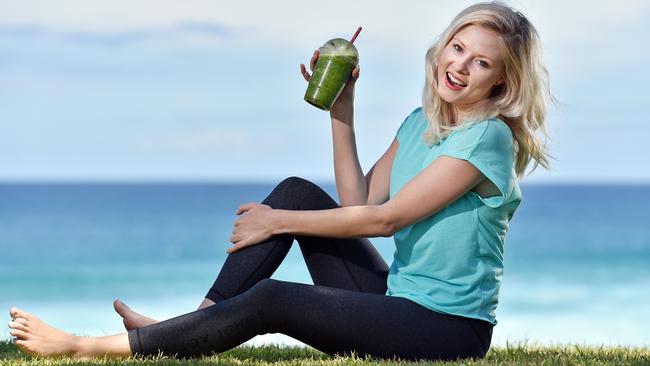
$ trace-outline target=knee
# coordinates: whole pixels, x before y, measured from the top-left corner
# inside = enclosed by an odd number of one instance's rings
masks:
[[[267,304],[271,302],[274,298],[275,294],[277,294],[278,290],[279,281],[270,278],[266,278],[259,281],[250,289],[254,297],[263,303]]]
[[[286,178],[277,185],[279,187],[287,188],[291,190],[306,188],[312,188],[317,187],[315,184],[308,180],[300,177],[294,176]]]
[[[312,201],[308,198],[322,195],[320,187],[308,180],[295,176],[291,176],[281,181],[268,196],[264,203],[269,205],[274,208],[285,209],[310,209],[307,207],[297,207],[305,205],[310,206],[309,202]]]
[[[261,322],[258,334],[277,333],[280,331],[283,320],[283,315],[287,306],[287,301],[283,299],[289,294],[282,288],[282,281],[267,278],[259,281],[245,293],[248,293],[247,303],[254,306],[254,315],[258,317]]]

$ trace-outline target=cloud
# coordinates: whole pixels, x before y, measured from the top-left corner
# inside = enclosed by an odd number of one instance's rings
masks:
[[[21,38],[41,38],[50,37],[71,42],[87,44],[96,44],[108,46],[122,46],[134,43],[164,40],[185,40],[192,37],[200,37],[204,39],[221,40],[233,39],[250,32],[248,29],[225,26],[216,22],[196,21],[186,21],[166,27],[131,28],[118,31],[67,30],[62,30],[49,26],[31,24],[27,25],[0,25],[0,37]]]
[[[343,31],[352,34],[358,25],[365,26],[364,36],[416,44],[428,41],[446,26],[461,9],[475,2],[471,0],[423,1],[402,1],[397,9],[393,1],[365,0],[350,2],[342,0],[329,0],[328,6],[315,9],[293,1],[274,2],[252,1],[227,2],[210,0],[194,0],[183,2],[172,0],[141,0],[136,2],[123,0],[102,1],[70,0],[22,0],[10,2],[0,8],[0,24],[43,24],[61,29],[76,29],[94,33],[100,31],[107,32],[156,28],[171,24],[181,24],[188,21],[222,24],[235,27],[259,27],[265,37],[280,39],[291,43],[320,40],[322,36]],[[543,34],[554,40],[578,38],[590,39],[603,27],[620,25],[630,22],[642,24],[647,21],[650,14],[650,2],[643,0],[621,0],[614,2],[568,2],[564,0],[535,1],[531,0],[505,0],[531,18],[534,24],[539,25]]]
[[[0,101],[7,127],[3,133],[11,140],[0,146],[0,165],[7,167],[0,176],[63,174],[66,164],[37,165],[64,148],[72,136],[98,136],[112,144],[86,142],[90,157],[106,156],[103,162],[69,167],[70,174],[93,174],[104,164],[134,167],[127,173],[137,176],[142,164],[159,162],[161,174],[175,174],[191,163],[199,174],[232,155],[242,167],[229,167],[240,174],[275,174],[274,170],[308,166],[321,176],[331,176],[327,123],[301,100],[305,85],[297,72],[297,64],[308,60],[309,51],[330,37],[350,35],[359,24],[365,28],[357,43],[362,54],[362,81],[358,86],[358,145],[362,166],[370,166],[386,148],[377,141],[388,141],[402,115],[391,110],[410,110],[419,103],[425,47],[469,1],[403,2],[397,12],[393,2],[359,0],[345,5],[334,0],[316,14],[310,7],[297,7],[294,2],[242,2],[146,0],[136,2],[68,0],[25,0],[0,7],[0,81],[6,91]],[[647,97],[643,89],[650,79],[645,67],[650,59],[650,49],[641,46],[650,35],[650,2],[621,0],[615,3],[536,2],[511,0],[514,6],[522,10],[540,31],[553,88],[563,105],[552,113],[549,124],[555,140],[552,153],[560,159],[555,170],[547,174],[540,167],[532,180],[631,179],[650,181],[650,173],[633,167],[643,166],[642,137],[649,133],[643,118]],[[628,143],[603,148],[603,141],[611,142],[611,126],[623,125],[615,137]],[[34,130],[41,131],[42,144],[26,138]],[[15,151],[31,153],[18,163],[14,162]],[[278,166],[275,160],[295,161],[294,166]],[[276,144],[288,136],[297,142],[291,145]],[[129,134],[110,133],[134,125]],[[622,82],[621,71],[634,82]],[[377,121],[386,120],[387,133]],[[132,159],[137,155],[145,155],[149,160]],[[212,129],[220,120],[228,123]],[[623,164],[615,158],[627,156]],[[610,154],[615,147],[621,154]]]

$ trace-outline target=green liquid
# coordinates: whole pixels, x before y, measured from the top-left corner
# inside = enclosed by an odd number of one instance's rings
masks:
[[[355,63],[347,57],[343,56],[321,55],[318,59],[316,64],[305,95],[304,100],[322,110],[329,111],[345,86],[351,75],[352,70],[356,67]]]

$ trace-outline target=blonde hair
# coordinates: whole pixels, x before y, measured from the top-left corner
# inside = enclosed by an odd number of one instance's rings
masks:
[[[520,180],[532,158],[536,161],[531,173],[539,164],[549,170],[548,153],[545,145],[535,133],[539,129],[548,140],[548,132],[545,125],[548,103],[554,101],[550,88],[548,73],[541,62],[541,43],[536,30],[523,14],[498,1],[486,3],[480,3],[470,6],[459,13],[439,38],[426,52],[426,80],[423,92],[423,111],[429,123],[429,128],[423,135],[425,142],[431,145],[446,137],[453,131],[470,123],[491,118],[500,118],[509,126],[514,136],[515,158],[515,171]],[[437,65],[443,49],[460,30],[469,25],[478,25],[494,31],[501,36],[499,42],[504,59],[504,83],[494,86],[487,98],[474,104],[468,111],[463,121],[458,121],[453,106],[442,99],[437,92]]]

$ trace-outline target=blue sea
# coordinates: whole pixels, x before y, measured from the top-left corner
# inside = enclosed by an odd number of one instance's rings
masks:
[[[244,202],[261,202],[274,187],[274,183],[149,184],[107,183],[7,184],[0,184],[0,311],[6,311],[14,305],[32,312],[56,327],[79,335],[105,335],[123,331],[121,320],[112,310],[112,301],[118,297],[136,310],[161,320],[196,309],[224,262],[237,207]],[[524,343],[544,345],[571,344],[650,346],[650,224],[648,212],[650,205],[650,186],[560,185],[522,185],[523,200],[511,223],[505,244],[505,268],[492,344]],[[272,278],[303,283],[312,283],[296,244]],[[389,265],[394,251],[393,238],[370,238]],[[294,339],[277,334],[256,337],[248,343],[299,343]],[[334,184],[318,183],[337,200]],[[10,338],[5,327],[0,333],[0,338]]]

